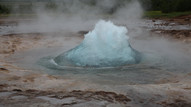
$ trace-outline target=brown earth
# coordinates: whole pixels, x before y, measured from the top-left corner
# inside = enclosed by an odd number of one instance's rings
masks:
[[[191,15],[184,15],[180,16],[171,18],[159,18],[153,19],[153,21],[158,20],[163,20],[169,22],[178,23],[180,25],[191,24]],[[168,25],[168,23],[165,24]]]
[[[159,36],[167,37],[167,38],[171,37],[170,38],[182,41],[186,43],[191,43],[191,29],[181,30],[169,30],[159,29],[155,29],[150,31],[153,32],[157,34],[159,34]],[[157,20],[162,20],[166,22],[164,23],[163,23],[155,25],[156,26],[168,26],[172,23],[174,23],[174,25],[187,25],[191,27],[191,15],[183,15],[185,16],[181,16],[172,18],[165,18],[153,19],[153,23],[154,22]]]
[[[51,106],[60,107],[69,107],[73,106],[84,107],[84,106],[91,107],[138,107],[142,106],[151,107],[155,106],[160,107],[191,107],[191,79],[184,79],[184,77],[173,79],[173,81],[162,81],[158,84],[136,85],[127,85],[123,91],[117,91],[118,88],[97,86],[97,84],[90,84],[85,81],[79,81],[71,79],[64,79],[58,76],[54,76],[42,73],[34,72],[33,70],[21,68],[6,60],[9,56],[13,55],[17,52],[20,52],[33,49],[37,47],[41,47],[45,46],[50,47],[57,46],[61,46],[61,42],[57,42],[62,38],[52,38],[51,40],[45,36],[43,36],[47,34],[36,33],[32,33],[28,34],[13,34],[0,36],[0,101],[0,106],[17,107],[23,107],[27,106],[34,107],[53,107]],[[174,38],[178,40],[185,41],[190,44],[191,40],[191,30],[162,30],[153,30],[152,32],[160,31],[159,36],[165,36]],[[182,16],[183,17],[171,19],[165,19],[179,23],[186,24],[186,18]],[[88,33],[85,31],[81,31],[80,34]],[[82,36],[79,37],[82,38]]]
[[[169,38],[174,39],[185,42],[186,43],[191,43],[191,30],[167,30],[157,29],[155,30],[151,30],[151,31],[164,37],[165,37]]]

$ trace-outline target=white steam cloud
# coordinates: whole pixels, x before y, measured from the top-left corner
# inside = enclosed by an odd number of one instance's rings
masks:
[[[28,23],[19,23],[19,25],[17,31],[20,32],[49,32],[68,31],[72,31],[89,30],[93,29],[94,24],[100,19],[111,20],[115,22],[120,24],[120,23],[124,24],[125,23],[132,23],[132,21],[135,21],[140,19],[142,15],[143,10],[139,2],[135,0],[136,1],[128,2],[121,2],[117,0],[96,0],[92,1],[84,0],[64,0],[61,2],[51,2],[49,7],[46,6],[49,4],[33,4],[32,10],[34,13],[35,19],[32,19],[32,21]],[[18,10],[14,8],[14,11]],[[17,5],[14,7],[18,7]]]
[[[186,69],[187,70],[191,68],[191,60],[189,52],[184,51],[190,48],[184,44],[173,41],[171,41],[164,39],[152,37],[150,35],[146,30],[142,30],[140,27],[141,18],[143,13],[143,10],[140,4],[137,0],[132,0],[131,2],[127,2],[121,3],[120,0],[97,0],[93,1],[89,0],[64,0],[61,2],[52,2],[54,9],[47,9],[45,5],[34,4],[34,6],[32,9],[35,13],[35,17],[29,22],[20,22],[15,30],[17,32],[25,33],[36,32],[59,32],[63,33],[63,37],[65,32],[74,32],[76,33],[80,31],[87,31],[92,30],[96,22],[101,19],[110,20],[114,22],[115,24],[124,25],[128,28],[129,32],[130,40],[132,47],[142,52],[154,54],[158,56],[162,56],[167,61],[163,61],[159,62],[165,64],[174,66],[176,68]]]

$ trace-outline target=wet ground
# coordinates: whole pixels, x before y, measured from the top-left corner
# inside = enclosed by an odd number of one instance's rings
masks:
[[[79,44],[83,39],[83,34],[88,31],[70,32],[52,32],[46,33],[42,32],[34,33],[29,32],[29,33],[16,32],[14,28],[17,24],[17,20],[5,20],[1,19],[0,34],[0,79],[0,106],[5,107],[23,107],[27,106],[36,107],[42,106],[43,107],[50,107],[54,106],[61,107],[117,107],[140,107],[144,106],[149,107],[191,107],[191,73],[189,69],[176,70],[178,72],[169,72],[174,69],[164,68],[159,66],[147,66],[146,68],[144,64],[123,67],[112,69],[104,69],[98,70],[75,68],[76,69],[71,68],[63,70],[51,70],[40,66],[35,62],[39,59],[45,56],[61,54],[60,52],[65,51]],[[146,20],[140,24],[140,28],[144,31],[148,31],[149,37],[156,36],[162,37],[183,43],[186,47],[186,51],[190,51],[188,46],[191,42],[191,31],[190,22],[186,19],[191,16],[187,16],[171,19],[158,19]],[[138,30],[130,27],[129,35]]]

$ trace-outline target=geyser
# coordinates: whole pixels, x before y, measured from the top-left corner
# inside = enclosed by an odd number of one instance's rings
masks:
[[[52,60],[57,66],[81,66],[86,67],[84,66],[99,67],[112,67],[121,66],[129,64],[135,64],[140,62],[141,58],[141,54],[137,51],[132,48],[129,43],[128,40],[129,37],[126,35],[128,31],[126,27],[114,25],[111,21],[108,21],[100,20],[95,26],[94,30],[85,35],[85,37],[82,43],[78,46],[56,57]]]

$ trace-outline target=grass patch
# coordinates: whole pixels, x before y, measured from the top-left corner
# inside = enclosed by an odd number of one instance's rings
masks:
[[[172,18],[180,16],[187,15],[191,14],[191,11],[183,12],[177,12],[167,13],[163,13],[160,11],[147,11],[144,13],[144,17],[147,18]]]

